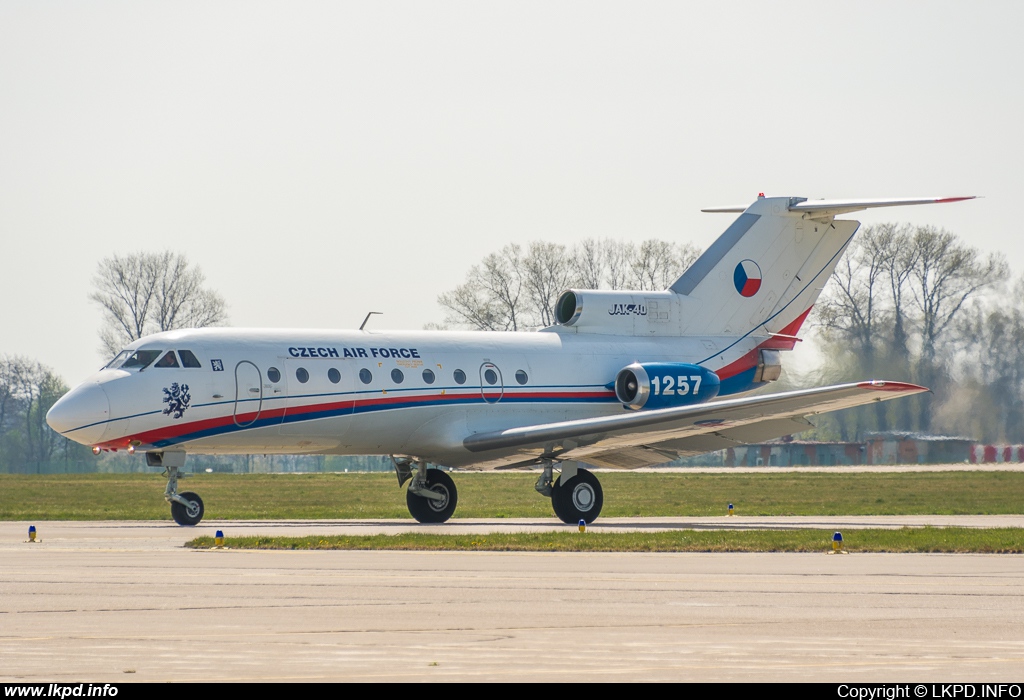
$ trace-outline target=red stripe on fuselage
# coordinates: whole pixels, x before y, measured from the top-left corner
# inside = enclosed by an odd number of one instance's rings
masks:
[[[339,416],[352,415],[356,407],[365,408],[390,405],[396,408],[413,407],[427,402],[454,401],[477,399],[483,402],[481,394],[475,392],[410,396],[376,396],[372,398],[277,408],[237,414],[232,413],[211,418],[165,426],[98,444],[101,449],[115,450],[128,448],[131,444],[148,445],[194,433],[202,432],[236,424],[243,427],[258,420],[263,421],[330,411],[338,412]],[[534,400],[555,399],[604,398],[614,396],[614,392],[603,390],[586,392],[506,392],[509,398]],[[487,391],[486,396],[493,399],[502,396],[498,391]],[[270,425],[281,425],[280,421]]]
[[[742,356],[737,360],[723,367],[715,372],[719,379],[725,380],[750,369],[758,364],[758,354],[761,345]]]

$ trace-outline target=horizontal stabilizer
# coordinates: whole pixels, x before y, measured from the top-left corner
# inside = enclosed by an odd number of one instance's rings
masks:
[[[706,213],[741,213],[745,211],[748,205],[735,205],[733,206],[728,206],[705,208],[703,208],[699,211]]]
[[[814,212],[815,214],[833,216],[873,208],[957,202],[977,198],[974,196],[962,196],[958,197],[938,197],[901,199],[897,198],[881,199],[847,199],[825,200],[807,200],[790,205],[789,210],[799,212]]]
[[[904,198],[865,199],[805,200],[801,198],[795,198],[788,208],[790,211],[818,213],[823,216],[831,216],[873,208],[956,202],[973,199],[977,196],[959,196],[953,197]],[[700,209],[705,213],[740,213],[745,212],[749,205],[735,205]]]

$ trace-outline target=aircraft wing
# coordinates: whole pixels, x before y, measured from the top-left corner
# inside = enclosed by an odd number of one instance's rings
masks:
[[[488,468],[506,468],[534,463],[541,459],[578,460],[599,466],[618,468],[634,468],[667,462],[679,457],[793,434],[814,427],[805,417],[923,392],[926,388],[908,383],[869,381],[772,394],[715,401],[699,405],[626,413],[618,415],[533,425],[471,435],[462,442],[465,448],[479,456],[473,465]]]

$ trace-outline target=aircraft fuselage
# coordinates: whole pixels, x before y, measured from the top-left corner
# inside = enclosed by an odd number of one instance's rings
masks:
[[[445,466],[471,466],[481,458],[462,447],[465,436],[497,429],[623,413],[611,385],[620,369],[635,361],[701,363],[723,379],[719,396],[755,389],[756,349],[766,338],[623,337],[556,331],[517,333],[206,329],[161,333],[133,343],[127,350],[153,350],[161,359],[168,351],[189,351],[198,359],[199,367],[160,367],[155,360],[143,369],[103,369],[66,396],[51,414],[67,437],[102,449],[181,450],[198,454],[412,454]]]

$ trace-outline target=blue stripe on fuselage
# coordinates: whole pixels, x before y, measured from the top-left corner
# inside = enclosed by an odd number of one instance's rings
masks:
[[[319,411],[310,411],[289,416],[258,419],[245,425],[229,424],[206,429],[154,442],[153,446],[162,448],[181,443],[228,433],[286,424],[295,424],[308,421],[335,417],[420,407],[459,405],[479,405],[484,403],[479,393],[443,399],[418,401],[413,396],[403,402],[357,405],[353,408],[349,407],[336,408]],[[530,404],[587,403],[604,404],[618,402],[614,396],[570,397],[543,398],[531,397],[519,398],[514,394],[507,394],[499,401],[503,403]]]

